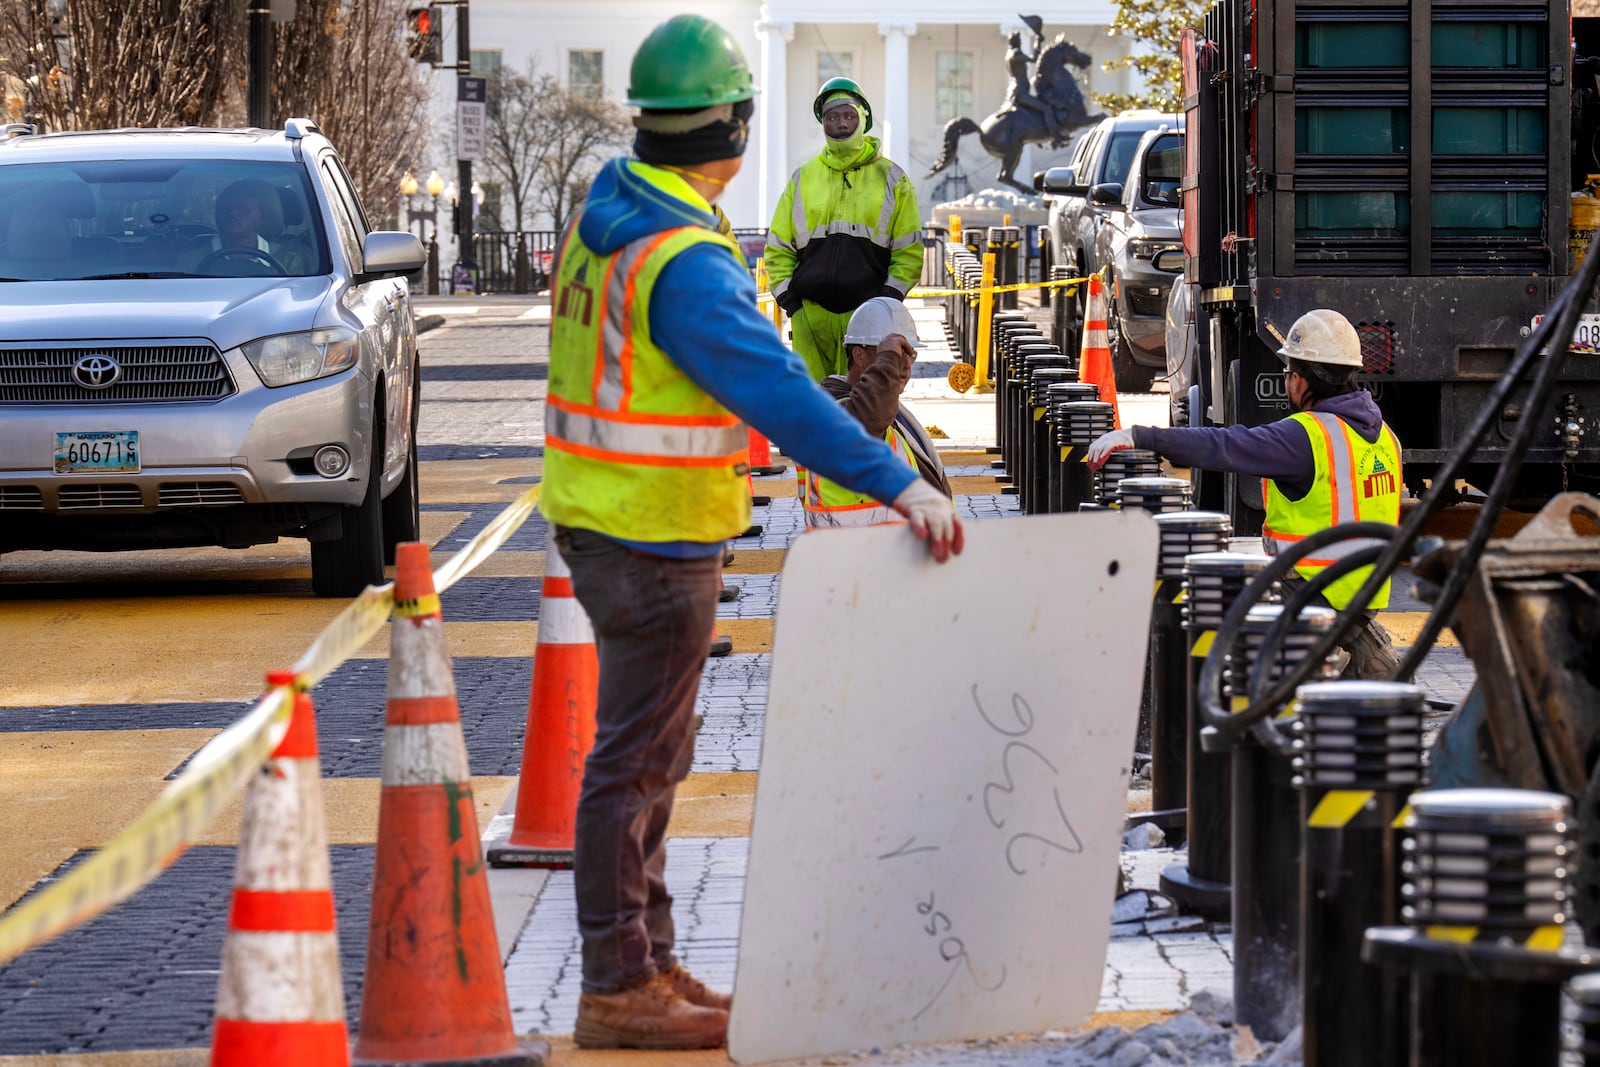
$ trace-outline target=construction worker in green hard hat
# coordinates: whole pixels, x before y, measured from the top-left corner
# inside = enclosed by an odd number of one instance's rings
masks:
[[[731,996],[701,984],[675,957],[671,897],[664,881],[666,834],[676,792],[693,760],[695,706],[716,613],[726,541],[750,526],[748,423],[820,475],[895,509],[940,562],[962,550],[962,529],[953,503],[816,385],[758,307],[754,280],[735,241],[721,232],[713,205],[741,168],[755,96],[750,69],[731,35],[703,16],[683,15],[657,26],[633,57],[628,103],[639,109],[632,155],[605,164],[560,240],[554,270],[541,510],[549,522],[551,546],[569,567],[572,591],[593,625],[599,664],[594,741],[585,765],[576,815],[574,877],[583,976],[573,1038],[583,1048],[702,1049],[724,1045]],[[903,340],[890,334],[875,347],[897,351]]]
[[[879,295],[901,300],[920,279],[924,259],[916,192],[904,169],[882,156],[880,142],[869,134],[873,125],[872,107],[856,82],[837,76],[824,84],[814,99],[813,112],[825,135],[823,151],[800,166],[788,182],[772,215],[764,257],[775,300],[791,316],[793,345],[816,380],[848,371],[843,339],[851,313],[864,302]]]

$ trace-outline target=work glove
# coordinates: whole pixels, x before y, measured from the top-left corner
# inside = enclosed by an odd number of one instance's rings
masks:
[[[1113,451],[1135,448],[1134,438],[1131,429],[1125,428],[1111,431],[1101,436],[1090,444],[1087,455],[1087,463],[1091,470],[1098,471],[1105,463]]]
[[[880,289],[876,296],[882,296],[891,298],[903,302],[907,294],[901,291],[893,286],[885,284]]]
[[[929,551],[937,562],[946,562],[951,556],[960,554],[964,546],[964,532],[952,500],[919,476],[893,500],[891,507],[907,518],[914,534],[927,543]]]

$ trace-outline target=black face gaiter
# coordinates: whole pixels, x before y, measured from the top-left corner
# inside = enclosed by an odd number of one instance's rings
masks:
[[[749,121],[754,111],[754,101],[747,100],[732,104],[733,114],[732,120],[719,120],[682,132],[667,133],[643,128],[637,129],[634,145],[634,154],[641,162],[672,166],[689,166],[742,156],[746,148],[749,132]],[[692,115],[701,108],[685,111],[661,111],[646,113],[653,117]]]

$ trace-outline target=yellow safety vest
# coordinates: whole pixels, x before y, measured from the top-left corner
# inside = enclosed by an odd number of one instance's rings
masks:
[[[649,318],[651,292],[660,272],[677,254],[703,243],[720,245],[743,260],[732,241],[708,229],[691,226],[647,235],[606,256],[594,252],[578,237],[578,219],[573,219],[560,251],[553,291],[550,374],[545,416],[546,451],[541,510],[550,521],[636,542],[718,542],[738,535],[750,525],[748,430],[740,420],[698,386],[652,340]],[[633,164],[634,171],[672,195],[671,181],[643,164]]]
[[[1306,428],[1315,461],[1315,482],[1302,500],[1289,500],[1271,480],[1262,480],[1267,511],[1262,533],[1265,551],[1273,555],[1313,534],[1341,523],[1359,521],[1398,525],[1402,488],[1400,446],[1394,434],[1385,423],[1376,442],[1368,443],[1335,414],[1313,411],[1296,413],[1289,417]],[[1338,543],[1319,555],[1297,562],[1296,572],[1309,580],[1342,557],[1377,542],[1365,540]],[[1364,567],[1330,584],[1323,594],[1330,604],[1342,611],[1371,574],[1372,567]],[[1387,580],[1366,607],[1369,611],[1384,608],[1389,603],[1390,584]]]
[[[901,524],[907,522],[898,512],[869,495],[854,492],[809,471],[801,489],[802,505],[807,529],[858,527]],[[891,424],[882,439],[915,470],[916,463],[911,450],[898,428]]]

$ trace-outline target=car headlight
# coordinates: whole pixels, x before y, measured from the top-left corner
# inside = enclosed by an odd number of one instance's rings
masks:
[[[307,381],[339,372],[355,364],[357,356],[358,336],[351,330],[341,327],[326,327],[307,331],[266,337],[243,344],[242,350],[267,387],[275,387]]]
[[[1181,249],[1181,244],[1175,239],[1133,238],[1128,243],[1129,254],[1135,259],[1149,260],[1162,251],[1169,249]]]

